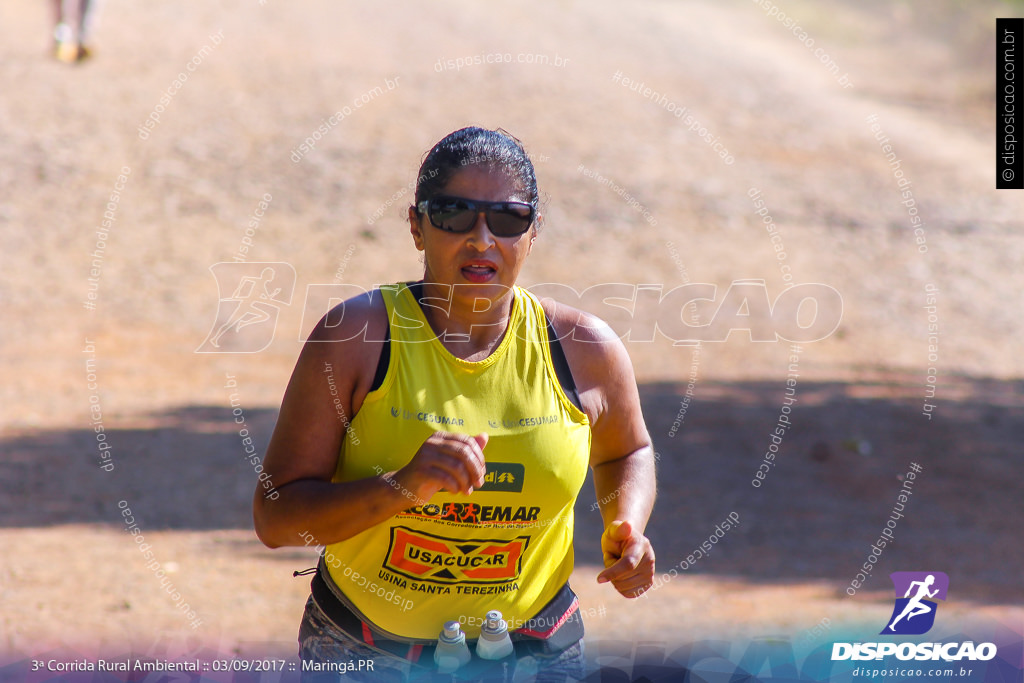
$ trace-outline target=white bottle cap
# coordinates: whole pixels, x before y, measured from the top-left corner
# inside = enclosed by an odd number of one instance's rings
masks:
[[[454,620],[445,623],[443,633],[445,639],[453,641],[457,639],[461,633],[460,623]]]
[[[481,629],[480,637],[477,642],[476,654],[482,659],[489,660],[500,660],[513,654],[514,648],[509,636],[506,622],[502,618],[502,612],[495,610],[487,612],[485,621]]]
[[[502,613],[497,610],[492,610],[486,613],[486,619],[483,628],[484,631],[492,633],[501,633],[507,631],[507,625],[502,618]]]

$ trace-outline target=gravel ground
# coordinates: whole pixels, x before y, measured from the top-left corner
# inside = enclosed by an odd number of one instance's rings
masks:
[[[1024,630],[1021,533],[1022,325],[1024,194],[993,190],[992,17],[1007,10],[996,3],[789,2],[786,9],[838,66],[836,76],[778,20],[750,2],[613,2],[397,3],[105,1],[95,29],[95,59],[73,68],[48,60],[45,4],[16,0],[0,5],[0,232],[3,241],[0,421],[0,651],[12,658],[60,648],[99,652],[166,647],[240,653],[276,649],[290,655],[307,585],[289,572],[312,564],[308,551],[263,549],[250,528],[251,475],[229,417],[228,394],[236,391],[261,449],[269,439],[283,388],[310,322],[303,305],[308,284],[361,286],[416,277],[420,267],[401,219],[421,155],[442,135],[466,124],[505,127],[527,143],[545,196],[545,227],[521,283],[562,283],[580,291],[601,283],[717,284],[717,303],[735,280],[762,280],[772,302],[793,282],[828,284],[842,298],[841,323],[827,339],[803,345],[792,428],[762,489],[750,487],[782,403],[791,345],[751,342],[743,331],[693,350],[642,334],[667,314],[649,300],[630,312],[590,297],[588,306],[626,332],[660,466],[660,499],[649,531],[664,570],[680,562],[732,510],[743,520],[707,559],[645,601],[626,602],[596,583],[600,524],[588,483],[578,505],[576,579],[592,641],[623,636],[673,644],[705,636],[799,635],[826,619],[836,628],[879,625],[891,609],[890,571],[933,568],[952,577],[947,628],[976,617]],[[271,196],[247,259],[291,264],[297,281],[268,348],[253,354],[195,354],[216,320],[218,293],[210,265],[233,259],[263,196]],[[897,542],[856,597],[844,593],[886,518],[911,461],[924,467]],[[118,500],[136,511],[161,561],[204,623],[194,633],[122,535]],[[871,121],[894,149],[923,221],[920,245]],[[115,190],[118,208],[101,250],[94,310],[86,309],[97,227]],[[98,469],[89,400],[98,401],[116,468]],[[668,110],[683,108],[730,152],[731,165]],[[927,288],[937,291],[938,350],[928,359]],[[759,191],[784,246],[781,261],[751,197]],[[339,110],[346,115],[295,163],[300,143]],[[937,369],[934,418],[922,415],[929,366]],[[513,63],[455,66],[455,62],[508,54]],[[96,391],[88,389],[86,360],[95,360]],[[841,319],[836,305],[817,312]],[[708,322],[718,303],[698,312]]]

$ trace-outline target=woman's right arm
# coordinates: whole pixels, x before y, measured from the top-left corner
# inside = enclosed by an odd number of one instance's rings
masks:
[[[353,405],[360,405],[370,386],[380,354],[382,344],[365,339],[382,339],[388,320],[380,297],[361,296],[345,302],[341,322],[327,326],[328,315],[320,321],[303,348],[287,388],[276,425],[262,465],[278,497],[267,498],[268,489],[258,482],[253,503],[255,533],[267,547],[333,544],[353,536],[409,507],[427,502],[439,489],[464,492],[482,484],[485,468],[482,451],[486,438],[438,432],[424,442],[407,466],[398,471],[351,482],[332,483],[347,422],[354,417]],[[364,438],[388,438],[383,435],[360,435]],[[316,540],[307,543],[310,534]]]

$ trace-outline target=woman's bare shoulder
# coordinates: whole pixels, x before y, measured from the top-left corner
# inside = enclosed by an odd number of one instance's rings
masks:
[[[331,308],[318,322],[308,337],[308,342],[320,342],[383,341],[388,322],[386,308],[381,290],[376,288],[345,300]]]
[[[549,298],[541,299],[541,304],[561,343],[576,346],[581,345],[606,346],[618,342],[618,337],[609,325],[603,320],[595,315]],[[596,348],[592,351],[599,353]]]
[[[355,409],[370,389],[388,330],[387,310],[380,289],[374,289],[346,300],[336,305],[321,318],[310,334],[302,352],[297,368],[302,367],[307,372],[315,374],[330,366],[335,373],[337,384],[352,397]]]

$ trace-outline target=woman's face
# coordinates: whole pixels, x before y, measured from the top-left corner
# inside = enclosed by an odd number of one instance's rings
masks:
[[[412,235],[417,249],[424,252],[425,271],[424,282],[458,286],[453,289],[453,298],[485,298],[491,301],[496,301],[506,295],[515,283],[536,236],[536,222],[524,234],[513,237],[497,237],[491,233],[484,214],[478,215],[474,226],[466,233],[452,233],[434,227],[426,216],[410,209],[409,216]],[[500,202],[513,201],[528,203],[530,198],[500,171],[492,171],[487,166],[471,165],[457,171],[444,189],[442,194],[473,200]]]

